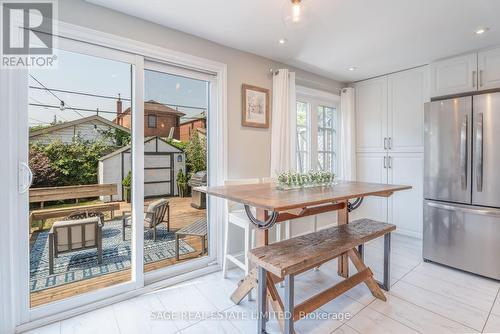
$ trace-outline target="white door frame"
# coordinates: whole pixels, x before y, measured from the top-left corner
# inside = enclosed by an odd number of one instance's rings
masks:
[[[215,219],[214,230],[209,242],[212,256],[176,266],[167,276],[160,272],[148,277],[146,284],[171,277],[169,281],[160,282],[144,287],[143,258],[143,250],[142,229],[142,210],[135,210],[133,215],[134,225],[132,241],[136,251],[132,253],[132,276],[131,281],[108,288],[90,292],[74,297],[31,309],[29,307],[29,257],[20,262],[19,259],[29,255],[27,224],[12,224],[9,233],[9,248],[0,259],[1,269],[7,268],[10,273],[10,287],[5,283],[0,285],[1,292],[11,292],[11,305],[6,305],[10,310],[1,309],[6,319],[11,319],[18,331],[23,331],[94,309],[140,294],[153,288],[170,284],[211,271],[218,270],[220,266],[222,231],[224,224],[224,201],[210,198],[209,205]],[[85,43],[85,47],[94,52],[107,52],[114,57],[119,54],[128,54],[129,60],[134,66],[133,89],[135,113],[134,122],[133,148],[136,157],[143,157],[144,143],[143,123],[144,73],[144,59],[150,59],[192,69],[216,74],[213,84],[215,94],[210,101],[212,113],[208,127],[210,151],[208,168],[214,172],[209,174],[209,184],[221,185],[227,176],[227,68],[225,64],[121,37],[57,21],[58,27],[57,36]],[[18,170],[18,162],[27,163],[27,105],[27,71],[12,70],[6,77],[2,72],[2,89],[1,96],[7,95],[1,104],[9,107],[2,110],[17,110],[16,114],[6,118],[12,130],[6,140],[9,154],[15,158],[9,168],[0,168],[0,172],[11,181],[7,187],[10,207],[6,207],[6,216],[10,218],[10,222],[24,221],[28,216],[27,193],[18,194],[18,178],[22,179],[26,176]],[[139,208],[143,200],[143,159],[133,159],[134,178],[132,200],[135,208]],[[186,274],[189,269],[193,270],[197,267],[202,269]]]

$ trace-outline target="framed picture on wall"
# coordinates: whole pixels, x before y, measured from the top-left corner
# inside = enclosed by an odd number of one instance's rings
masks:
[[[245,84],[242,84],[242,126],[264,128],[269,128],[269,89],[262,88]]]

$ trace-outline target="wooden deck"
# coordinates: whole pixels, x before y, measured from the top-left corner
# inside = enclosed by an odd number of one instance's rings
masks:
[[[131,277],[131,272],[129,268],[128,270],[113,273],[90,279],[67,284],[37,292],[31,293],[30,297],[31,307],[34,307],[81,294],[87,292],[107,287],[129,281]],[[191,197],[182,198],[174,197],[170,199],[171,220],[170,225],[173,231],[180,229],[194,222],[195,220],[206,216],[206,210],[198,210],[190,206],[191,201]],[[177,261],[173,258],[152,263],[146,264],[144,270],[147,272],[199,257],[202,247],[199,237],[187,237],[183,239],[190,244],[196,251],[195,253],[183,256]],[[121,216],[121,211],[130,209],[130,204],[121,203],[120,211],[116,212],[116,216]]]

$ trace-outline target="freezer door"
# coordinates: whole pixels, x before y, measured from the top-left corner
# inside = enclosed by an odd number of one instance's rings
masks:
[[[471,147],[472,97],[466,97],[428,103],[425,106],[424,118],[425,122],[424,132],[424,198],[438,200],[471,204],[471,193],[470,189],[471,179]]]
[[[500,209],[489,209],[467,205],[442,203],[431,201],[424,201],[423,255],[424,259],[429,260],[450,266],[495,279],[500,279],[500,262],[498,258],[500,251]]]
[[[472,203],[478,205],[496,207],[500,207],[500,93],[473,96],[473,117],[474,121],[473,134],[473,164]]]

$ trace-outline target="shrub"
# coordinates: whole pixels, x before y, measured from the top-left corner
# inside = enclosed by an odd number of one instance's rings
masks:
[[[58,173],[53,169],[50,161],[48,157],[41,151],[34,150],[30,150],[29,155],[29,166],[32,171],[33,175],[33,180],[32,187],[36,188],[39,187],[52,187],[58,185]]]
[[[45,146],[36,144],[31,147],[32,152],[41,152],[49,159],[51,168],[57,175],[57,186],[74,185],[93,184],[97,183],[98,159],[111,149],[108,146],[100,142],[89,142],[77,140],[70,144],[66,144],[60,141],[55,142]]]
[[[195,131],[192,136],[186,147],[185,151],[186,155],[186,164],[189,170],[189,174],[191,175],[197,172],[206,170],[207,153],[206,142],[206,138],[204,137],[200,138],[200,137],[197,131]]]

